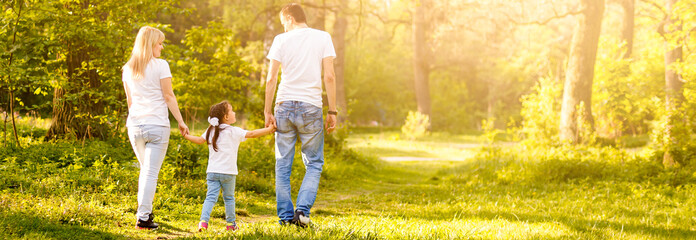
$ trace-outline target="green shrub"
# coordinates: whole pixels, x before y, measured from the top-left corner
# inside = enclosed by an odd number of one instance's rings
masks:
[[[526,139],[525,143],[536,146],[552,145],[557,144],[558,129],[559,123],[559,113],[561,109],[562,84],[550,77],[540,78],[534,87],[532,93],[521,97],[522,107],[521,114],[523,118],[522,125],[522,132]]]
[[[401,129],[403,135],[408,139],[413,140],[425,136],[428,132],[430,125],[429,117],[419,112],[409,111],[408,115],[406,119],[405,123]]]
[[[270,136],[267,136],[255,139],[247,139],[245,142],[241,143],[238,153],[238,167],[241,174],[253,173],[257,176],[270,179],[274,176],[275,170],[274,138]]]
[[[166,177],[179,178],[205,178],[206,169],[208,157],[208,149],[206,145],[200,145],[189,142],[179,135],[171,135],[169,142],[169,146],[167,150],[167,154],[161,170]]]
[[[260,176],[254,171],[249,172],[245,171],[246,172],[240,172],[237,178],[236,183],[236,191],[249,191],[261,194],[266,194],[271,195],[275,194],[275,189],[274,180]]]

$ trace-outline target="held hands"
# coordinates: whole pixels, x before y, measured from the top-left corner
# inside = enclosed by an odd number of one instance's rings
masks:
[[[273,125],[273,129],[276,129],[276,121],[274,115],[271,113],[266,113],[268,112],[264,113],[265,117],[265,127],[269,127],[269,126]]]
[[[274,133],[276,131],[277,127],[275,123],[275,122],[266,127],[268,129],[269,133],[270,135],[270,133]]]
[[[178,125],[178,127],[182,136],[185,136],[189,134],[189,129],[187,125],[183,122],[179,122]]]

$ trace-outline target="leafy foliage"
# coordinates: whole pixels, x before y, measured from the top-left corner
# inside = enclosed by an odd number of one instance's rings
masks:
[[[6,10],[0,16],[6,23],[17,22],[17,26],[6,24],[0,32],[8,40],[15,31],[19,40],[13,45],[12,41],[2,40],[3,59],[11,53],[17,61],[2,70],[14,79],[3,79],[3,85],[18,92],[24,96],[39,95],[39,98],[26,98],[33,104],[19,110],[46,110],[49,105],[33,101],[54,97],[53,105],[59,109],[63,108],[70,116],[63,121],[69,121],[74,129],[68,129],[81,137],[89,133],[91,125],[93,135],[105,137],[111,134],[111,130],[117,129],[125,107],[123,98],[120,69],[129,55],[129,51],[138,28],[146,23],[155,15],[170,8],[172,1],[153,1],[101,1],[97,2],[81,1],[12,1],[10,5],[3,6]],[[56,96],[50,96],[55,92],[61,92]],[[20,106],[25,104],[20,99]]]
[[[551,145],[557,142],[559,121],[559,115],[556,113],[560,112],[562,88],[561,84],[553,79],[549,78],[541,78],[534,88],[534,92],[522,97],[522,115],[523,119],[521,132],[527,137],[529,143],[544,145]]]
[[[220,22],[211,22],[205,27],[195,27],[188,30],[183,41],[184,47],[173,46],[174,52],[172,57],[173,73],[176,77],[173,85],[182,109],[192,118],[208,116],[208,107],[223,100],[229,100],[234,110],[243,114],[261,113],[263,105],[263,90],[260,86],[260,82],[251,80],[250,75],[255,70],[244,58],[238,39],[231,29],[224,27]]]
[[[416,139],[425,136],[429,132],[430,122],[429,117],[419,112],[410,111],[407,118],[401,129],[402,134],[408,139]]]

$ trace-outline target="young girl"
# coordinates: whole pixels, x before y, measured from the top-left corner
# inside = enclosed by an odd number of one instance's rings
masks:
[[[275,132],[275,125],[260,129],[249,131],[229,125],[236,122],[235,113],[232,109],[232,106],[226,101],[214,105],[210,108],[208,121],[210,125],[202,137],[186,135],[185,139],[197,144],[207,143],[209,148],[209,160],[207,170],[207,195],[202,208],[198,230],[200,231],[207,230],[210,217],[213,207],[217,201],[220,190],[222,189],[225,206],[227,226],[226,229],[229,231],[237,230],[235,219],[235,206],[234,193],[237,171],[237,154],[239,145],[247,138],[255,138]]]

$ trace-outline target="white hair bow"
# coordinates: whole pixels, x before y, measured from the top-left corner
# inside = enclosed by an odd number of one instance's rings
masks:
[[[208,117],[208,121],[210,124],[210,125],[214,126],[218,126],[219,124],[219,119],[216,117]]]

